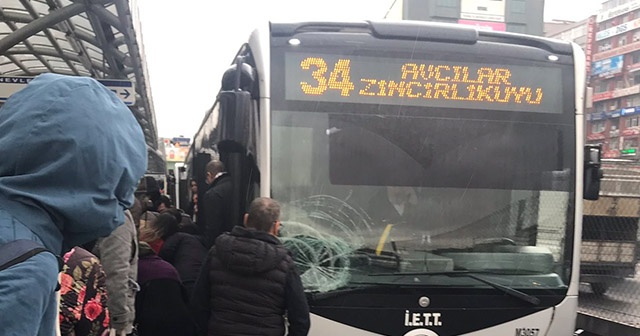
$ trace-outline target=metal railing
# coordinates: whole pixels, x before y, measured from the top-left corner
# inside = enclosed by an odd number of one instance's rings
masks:
[[[640,268],[638,264],[640,253],[638,222],[640,218],[640,164],[634,162],[606,163],[604,169],[605,176],[601,184],[601,198],[597,201],[585,201],[584,211],[581,262],[581,284],[579,312],[586,316],[631,327],[640,329]]]

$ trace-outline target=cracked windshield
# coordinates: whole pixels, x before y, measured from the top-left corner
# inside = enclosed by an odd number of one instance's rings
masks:
[[[504,118],[519,118],[508,114],[494,120],[479,120],[421,115],[400,115],[382,112],[365,116],[343,107],[331,112],[274,111],[272,117],[272,194],[285,204],[281,232],[285,244],[294,252],[306,290],[323,292],[350,285],[378,283],[420,282],[434,285],[459,284],[445,277],[397,277],[394,273],[433,273],[457,271],[485,272],[503,282],[522,287],[564,287],[566,270],[561,267],[566,257],[565,245],[572,175],[571,126],[521,121],[506,123]]]

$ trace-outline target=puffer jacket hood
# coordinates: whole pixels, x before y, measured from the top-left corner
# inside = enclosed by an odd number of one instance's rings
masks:
[[[5,211],[24,224],[40,238],[48,249],[60,254],[63,246],[67,248],[85,243],[99,237],[107,235],[124,222],[124,210],[132,205],[134,191],[147,166],[146,146],[142,130],[129,109],[108,89],[92,78],[44,74],[35,78],[23,89],[10,97],[0,111],[0,155],[0,211]]]
[[[268,233],[242,227],[236,225],[230,233],[224,233],[217,238],[215,244],[216,253],[223,264],[226,268],[234,272],[246,275],[252,275],[267,272],[277,267],[288,254],[287,250],[283,247],[278,238],[273,236]]]

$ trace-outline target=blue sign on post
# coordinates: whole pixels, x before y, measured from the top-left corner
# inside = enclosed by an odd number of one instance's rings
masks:
[[[598,75],[601,77],[603,77],[616,74],[621,72],[623,67],[624,59],[624,55],[619,55],[610,58],[594,62],[592,68],[592,75]]]
[[[127,105],[134,105],[136,97],[133,82],[126,80],[97,80],[102,84],[113,92]],[[15,76],[0,76],[0,102],[4,102],[13,94],[21,90],[35,77]]]
[[[113,92],[127,105],[131,105],[135,104],[135,90],[132,82],[127,80],[97,80],[101,83],[108,88]]]

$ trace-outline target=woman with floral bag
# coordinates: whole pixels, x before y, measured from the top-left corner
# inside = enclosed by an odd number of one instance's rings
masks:
[[[106,303],[107,297],[104,272],[97,257],[83,248],[75,247],[63,256],[64,264],[60,277],[60,330],[62,336],[100,336],[108,334],[109,316]]]

